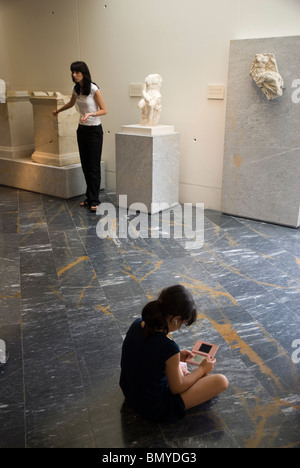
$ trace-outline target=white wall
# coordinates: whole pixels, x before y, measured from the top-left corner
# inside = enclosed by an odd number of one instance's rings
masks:
[[[91,69],[93,80],[99,84],[108,109],[108,115],[103,118],[105,141],[103,158],[106,163],[107,186],[115,188],[115,133],[119,132],[121,125],[139,123],[140,113],[137,106],[138,99],[129,97],[129,83],[142,82],[148,73],[160,73],[164,80],[162,89],[163,109],[160,123],[174,125],[181,134],[182,152],[181,159],[180,202],[204,202],[207,208],[220,209],[225,123],[226,101],[209,101],[206,96],[208,84],[227,84],[230,40],[244,38],[300,35],[300,0],[199,0],[82,0],[0,0],[0,53],[0,77],[10,82],[11,89],[56,90],[70,95],[72,85],[69,69],[70,63],[75,60],[85,60]]]
[[[4,28],[4,15],[2,11],[2,6],[0,2],[0,78],[5,80],[7,82],[9,81],[10,75],[10,69],[8,57],[8,50],[6,38]]]

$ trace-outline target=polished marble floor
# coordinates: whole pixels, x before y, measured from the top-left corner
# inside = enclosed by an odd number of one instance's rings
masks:
[[[148,238],[144,239],[100,239],[95,232],[100,217],[79,206],[78,198],[67,201],[1,186],[0,191],[0,229],[1,285],[0,338],[6,342],[10,355],[7,365],[0,370],[0,447],[83,447],[116,448],[142,447],[146,448],[259,447],[300,447],[300,348],[296,341],[300,339],[300,230],[229,217],[210,210],[205,211],[205,241],[202,247],[191,249],[183,239]],[[185,284],[194,295],[199,311],[199,321],[190,331],[173,335],[180,346],[191,348],[198,337],[220,345],[215,371],[226,374],[230,383],[228,391],[208,403],[188,412],[185,418],[175,424],[154,424],[143,420],[127,407],[118,385],[120,355],[123,338],[129,325],[139,315],[144,304],[164,287],[177,283]],[[102,202],[115,203],[115,194],[107,191],[101,194]]]

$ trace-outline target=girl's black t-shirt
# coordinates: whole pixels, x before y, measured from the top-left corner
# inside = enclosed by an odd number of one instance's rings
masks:
[[[127,401],[130,405],[134,407],[139,414],[147,419],[154,421],[175,420],[184,416],[185,412],[184,404],[180,395],[173,395],[170,391],[166,377],[165,366],[166,361],[174,355],[180,352],[179,346],[162,332],[157,332],[145,338],[143,332],[142,323],[142,319],[137,319],[131,326],[127,333],[122,349],[121,368],[120,385]]]

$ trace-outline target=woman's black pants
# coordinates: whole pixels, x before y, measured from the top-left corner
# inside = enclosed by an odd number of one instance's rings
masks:
[[[94,204],[98,205],[100,203],[99,196],[101,181],[101,160],[103,141],[103,132],[102,125],[96,126],[89,126],[79,125],[77,131],[77,139],[81,163],[87,186],[86,197],[87,201],[92,205]]]

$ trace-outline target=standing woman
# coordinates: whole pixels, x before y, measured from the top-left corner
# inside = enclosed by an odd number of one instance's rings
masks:
[[[79,125],[77,131],[77,139],[82,167],[87,186],[86,195],[86,200],[79,205],[89,208],[91,212],[96,212],[97,208],[100,203],[99,196],[101,181],[101,171],[100,167],[103,142],[103,131],[100,116],[106,115],[107,111],[101,94],[97,85],[92,82],[90,72],[85,62],[78,61],[71,64],[72,79],[75,84],[70,102],[52,113],[56,116],[61,112],[71,108],[76,104],[76,106],[80,114]]]

